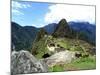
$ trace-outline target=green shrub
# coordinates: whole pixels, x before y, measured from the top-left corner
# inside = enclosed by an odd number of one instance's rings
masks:
[[[55,66],[49,68],[49,72],[59,72],[64,71],[63,66],[59,65],[55,65]]]
[[[96,58],[93,56],[88,56],[90,57],[80,58],[76,60],[69,64],[73,64],[72,65],[80,70],[85,69],[95,69],[96,67]]]

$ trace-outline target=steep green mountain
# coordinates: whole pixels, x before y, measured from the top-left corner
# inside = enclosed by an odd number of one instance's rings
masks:
[[[96,35],[95,37],[96,33],[96,26],[93,24],[91,24],[87,22],[70,22],[66,23],[68,22],[64,19],[62,19],[57,25],[56,23],[50,24],[44,27],[47,32],[50,33],[55,37],[64,37],[75,38],[75,37],[82,40],[86,41],[94,45],[96,44],[95,40],[96,42]]]
[[[32,45],[32,49],[31,52],[33,55],[37,55],[38,58],[41,58],[43,55],[44,54],[47,52],[48,52],[47,49],[47,43],[48,35],[46,31],[45,32],[44,28],[40,28],[40,29],[37,34],[35,39]]]
[[[41,40],[41,37],[42,39],[45,35],[49,34],[43,29],[45,28],[40,28],[38,32],[34,41],[37,42],[40,40]]]
[[[11,38],[12,46],[14,45],[15,46],[15,50],[23,50],[21,49],[30,50],[31,49],[32,43],[36,36],[38,30],[39,29],[31,26],[25,26],[23,27],[16,23],[15,22],[11,22],[11,36],[12,40]],[[13,49],[12,48],[12,50],[13,50]]]
[[[70,27],[66,21],[67,20],[63,19],[58,23],[58,25],[55,30],[53,34],[54,37],[71,37],[72,33],[72,31]]]

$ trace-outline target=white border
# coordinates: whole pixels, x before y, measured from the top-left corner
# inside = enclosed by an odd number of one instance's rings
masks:
[[[11,31],[10,26],[10,0],[0,0],[0,75],[7,75],[8,73],[9,71],[10,73],[10,68],[9,70],[10,64],[10,29]]]
[[[18,0],[21,1],[34,1],[45,2],[49,2],[62,3],[68,3],[73,4],[71,3],[76,4],[81,4],[94,5],[96,4],[96,1],[94,0]]]

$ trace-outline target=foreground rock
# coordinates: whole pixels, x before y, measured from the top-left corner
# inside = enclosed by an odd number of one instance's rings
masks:
[[[32,55],[27,51],[26,51],[23,50],[18,52],[14,51],[12,52],[11,59],[11,73],[12,75],[21,74],[35,73],[43,72],[47,72],[48,71],[48,67],[47,66],[42,60],[38,60]]]
[[[50,65],[50,67],[55,65],[58,64],[70,63],[72,60],[76,58],[75,56],[75,52],[70,51],[66,50],[67,51],[63,51],[56,53],[53,55],[45,59],[44,60],[49,67]]]

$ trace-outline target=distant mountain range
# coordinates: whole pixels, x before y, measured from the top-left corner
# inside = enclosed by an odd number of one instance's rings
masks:
[[[44,27],[43,27],[47,32],[48,34],[52,34],[55,30],[58,25],[59,24],[53,23],[51,24],[49,24]]]
[[[95,24],[91,24],[88,22],[77,22],[71,21],[73,22],[69,22],[66,24],[68,29],[68,25],[69,25],[71,29],[79,33],[84,34],[85,34],[84,39],[89,42],[93,44],[97,43],[95,42],[96,40],[96,25]],[[60,24],[52,23],[54,24],[50,24],[44,27],[45,30],[50,34],[52,34],[59,25]],[[60,26],[60,28],[61,28],[61,27]],[[66,33],[67,33],[67,32],[66,31]]]
[[[58,37],[58,36],[63,37],[73,37],[74,33],[76,36],[77,31],[79,35],[80,36],[82,37],[80,38],[79,36],[80,40],[82,38],[84,40],[90,43],[95,44],[96,34],[96,25],[91,24],[87,22],[70,22],[66,23],[68,22],[64,19],[63,19],[57,24],[55,23],[49,24],[44,27],[42,27],[42,29],[44,29],[47,33],[47,34]],[[12,50],[14,45],[15,47],[15,49],[18,50],[27,49],[25,50],[30,50],[33,42],[36,37],[36,36],[38,32],[41,28],[35,28],[37,27],[29,26],[24,26],[24,27],[14,22],[11,22],[11,31],[12,35],[11,33],[12,41],[11,39],[12,45]],[[83,35],[84,34],[86,35]]]
[[[95,44],[96,42],[96,25],[95,24],[91,24],[87,22],[69,22],[69,24],[75,31],[79,32],[83,32],[85,35],[85,39],[87,39],[87,41],[92,43]]]

